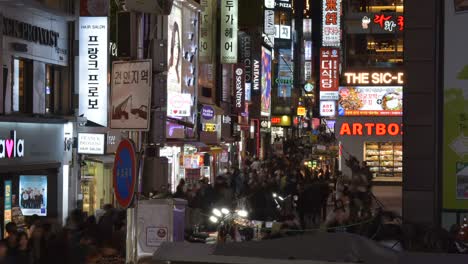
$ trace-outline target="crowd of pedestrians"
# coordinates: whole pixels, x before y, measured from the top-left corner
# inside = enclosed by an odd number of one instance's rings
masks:
[[[96,264],[121,264],[125,263],[126,228],[125,219],[126,221],[125,211],[116,210],[109,205],[105,205],[102,211],[102,215],[97,218],[93,216],[86,217],[80,210],[74,210],[70,215],[65,226],[61,227],[54,219],[33,216],[28,219],[29,224],[25,227],[19,227],[13,222],[8,223],[5,228],[6,234],[5,239],[0,242],[0,264],[41,264],[45,263]]]

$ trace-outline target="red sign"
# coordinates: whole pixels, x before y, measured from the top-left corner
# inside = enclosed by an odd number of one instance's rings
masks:
[[[388,136],[386,135],[394,136],[403,135],[403,124],[393,123],[388,124],[380,123],[342,123],[338,133],[342,136]]]
[[[338,100],[339,78],[339,48],[321,48],[320,51],[320,100]]]
[[[280,124],[281,122],[281,118],[279,117],[272,117],[271,120],[271,124]]]
[[[382,13],[380,14],[375,14],[374,17],[373,22],[379,26],[383,29],[390,32],[394,32],[395,28],[399,27],[398,28],[399,32],[404,30],[404,16],[400,15],[395,17],[391,15],[386,16],[386,15]]]

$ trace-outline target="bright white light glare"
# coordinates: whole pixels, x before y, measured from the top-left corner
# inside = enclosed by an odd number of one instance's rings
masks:
[[[282,201],[284,201],[284,198],[282,196],[278,196],[278,198]]]
[[[222,215],[221,211],[219,209],[215,208],[215,210],[214,208],[212,212],[215,216],[219,217],[223,216]]]
[[[276,198],[277,196],[277,194],[275,193],[273,193],[273,198]]]
[[[230,213],[230,211],[228,209],[224,208],[223,209],[222,207],[221,212],[226,215]]]
[[[214,216],[210,216],[209,220],[213,223],[217,223],[218,222],[218,218]]]
[[[237,212],[238,216],[243,217],[247,217],[248,216],[248,212],[245,210],[240,210]]]

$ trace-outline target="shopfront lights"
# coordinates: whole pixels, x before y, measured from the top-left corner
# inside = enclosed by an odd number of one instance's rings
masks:
[[[227,209],[225,208],[224,208],[221,209],[222,214],[227,215],[231,212]]]
[[[215,216],[219,217],[223,216],[222,215],[221,211],[219,209],[215,208],[215,210],[214,208],[212,212]]]
[[[218,222],[218,218],[214,216],[210,216],[209,220],[213,223],[217,223]]]
[[[245,210],[239,210],[237,213],[237,215],[244,218],[248,216],[248,212]]]

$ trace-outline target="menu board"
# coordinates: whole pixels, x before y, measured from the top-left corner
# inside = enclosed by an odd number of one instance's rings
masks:
[[[364,148],[364,160],[366,161],[367,165],[372,173],[374,178],[381,177],[397,177],[401,178],[403,170],[403,151],[401,142],[389,142],[383,143],[379,142],[366,142]]]
[[[340,87],[339,92],[339,97],[338,112],[339,116],[402,116],[403,110],[403,90],[402,86],[355,86],[351,87]]]

